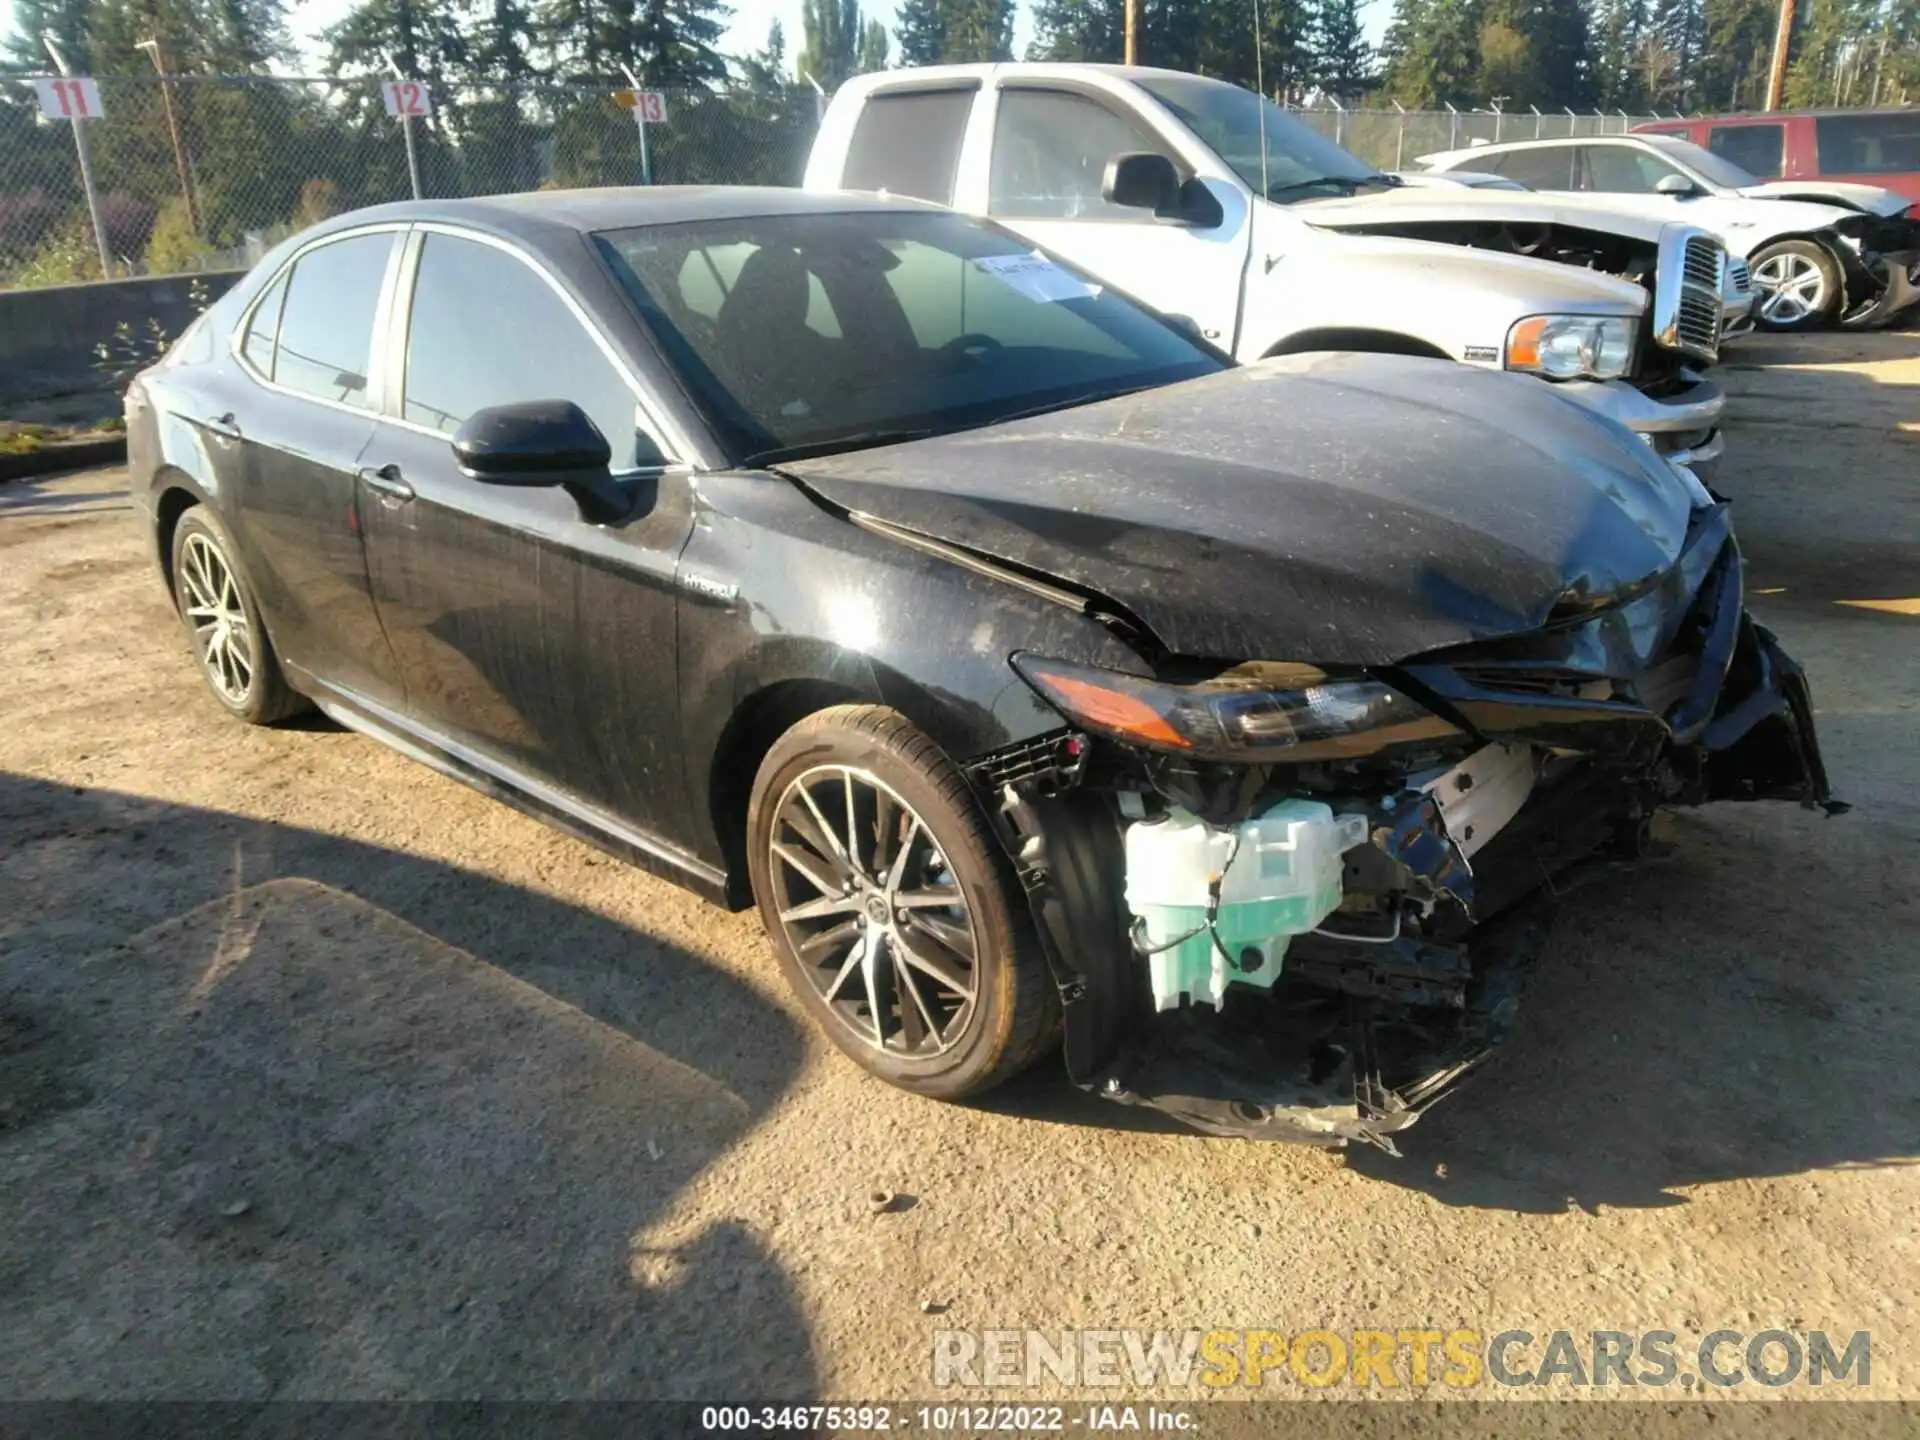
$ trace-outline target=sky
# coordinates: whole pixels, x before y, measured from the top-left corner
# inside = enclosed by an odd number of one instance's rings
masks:
[[[789,58],[796,56],[802,40],[801,0],[731,0],[734,16],[721,48],[728,55],[744,55],[763,48],[771,21],[779,19],[785,31]],[[305,71],[316,73],[320,51],[313,38],[350,9],[354,0],[294,0],[290,8],[291,25],[303,54]],[[1373,0],[1364,7],[1364,24],[1370,42],[1378,43],[1391,7],[1382,0]],[[1033,32],[1031,6],[1023,0],[1017,5],[1014,54],[1023,55]],[[866,0],[862,8],[867,16],[881,19],[891,30],[897,9],[894,0]],[[0,0],[0,33],[13,30],[13,0]]]

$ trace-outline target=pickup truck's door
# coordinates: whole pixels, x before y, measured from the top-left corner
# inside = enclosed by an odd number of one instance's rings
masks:
[[[1248,205],[1242,191],[1224,182],[1208,182],[1223,211],[1220,223],[1209,228],[1158,219],[1144,210],[1111,205],[1101,195],[1107,163],[1117,154],[1145,151],[1164,153],[1181,169],[1190,169],[1157,132],[1118,99],[1066,88],[1024,83],[997,91],[986,210],[993,219],[1104,278],[1155,309],[1194,321],[1209,341],[1230,351],[1235,343],[1249,241]]]

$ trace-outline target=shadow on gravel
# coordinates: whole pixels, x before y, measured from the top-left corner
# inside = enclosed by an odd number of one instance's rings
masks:
[[[785,1015],[693,955],[557,900],[407,854],[197,808],[0,774],[0,1335],[0,1398],[709,1398],[726,1393],[806,1399],[817,1381],[806,1324],[785,1274],[744,1223],[676,1220],[676,1197],[783,1094],[802,1059],[800,1036]]]
[[[1920,1164],[1920,975],[1910,963],[1920,904],[1905,873],[1919,832],[1910,824],[1888,833],[1860,814],[1829,820],[1784,807],[1719,807],[1667,817],[1681,853],[1665,866],[1595,884],[1568,897],[1521,1011],[1518,1037],[1483,1072],[1404,1137],[1404,1160],[1356,1149],[1351,1167],[1381,1181],[1420,1190],[1448,1205],[1536,1212],[1684,1204],[1676,1186],[1803,1173],[1820,1168]]]

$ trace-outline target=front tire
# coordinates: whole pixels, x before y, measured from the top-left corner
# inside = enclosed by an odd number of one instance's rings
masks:
[[[810,715],[774,743],[758,771],[748,813],[748,858],[755,899],[786,978],[803,1007],[837,1046],[873,1074],[900,1088],[935,1098],[956,1099],[988,1089],[1033,1063],[1058,1034],[1059,1002],[1025,900],[965,780],[940,749],[900,714],[879,706],[841,706]]]
[[[1751,259],[1752,282],[1762,291],[1757,323],[1764,329],[1789,332],[1811,330],[1826,325],[1840,304],[1843,288],[1841,269],[1832,254],[1815,241],[1784,240],[1761,248]]]
[[[272,725],[305,709],[308,703],[288,686],[266,631],[250,585],[236,558],[236,547],[220,522],[204,506],[188,509],[178,520],[172,543],[172,577],[177,610],[187,630],[207,686],[221,706],[237,718],[256,725]]]

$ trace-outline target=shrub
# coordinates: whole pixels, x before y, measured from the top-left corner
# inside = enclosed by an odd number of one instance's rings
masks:
[[[204,258],[214,253],[214,249],[194,230],[184,197],[174,197],[163,205],[153,226],[146,257],[146,267],[149,274],[171,274],[202,269]]]

